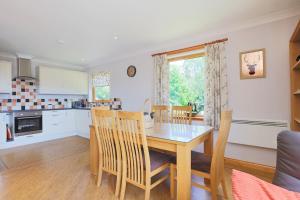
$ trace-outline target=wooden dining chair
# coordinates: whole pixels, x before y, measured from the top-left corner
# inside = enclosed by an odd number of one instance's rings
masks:
[[[111,174],[116,175],[117,179],[116,181],[115,196],[119,196],[121,180],[121,153],[119,141],[117,134],[117,130],[115,116],[115,111],[105,110],[102,108],[93,108],[92,111],[93,123],[95,130],[98,145],[99,157],[99,164],[97,182],[97,186],[101,186],[102,175],[103,171]]]
[[[168,123],[169,121],[169,106],[163,105],[153,105],[152,108],[152,112],[154,112],[154,121],[157,123]]]
[[[183,124],[191,124],[192,110],[192,106],[172,106],[171,111],[171,121],[172,123]]]
[[[211,194],[212,200],[216,200],[217,198],[218,187],[221,183],[224,196],[225,199],[228,199],[228,195],[225,182],[224,169],[224,154],[231,125],[232,117],[232,111],[225,111],[221,113],[221,121],[218,138],[216,143],[212,157],[199,152],[192,151],[191,157],[191,161],[192,173],[193,175],[201,177],[210,181],[209,186],[203,185],[193,182],[191,185],[208,191],[212,193]],[[175,178],[176,168],[176,159],[173,159],[171,166],[171,188],[174,188],[175,182]],[[171,197],[175,197],[174,190],[170,190],[172,191]]]
[[[169,174],[163,176],[159,179],[152,183],[152,177],[162,172],[166,169],[170,167],[170,161],[171,157],[167,155],[157,152],[153,151],[149,151],[146,138],[144,124],[144,118],[142,112],[130,112],[118,111],[117,116],[118,134],[120,139],[120,143],[122,155],[122,178],[120,199],[123,200],[125,196],[126,184],[127,182],[132,184],[140,188],[145,190],[145,200],[149,200],[150,196],[150,190],[167,179],[169,176]]]

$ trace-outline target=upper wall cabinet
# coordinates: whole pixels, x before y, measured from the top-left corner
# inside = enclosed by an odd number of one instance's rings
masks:
[[[42,94],[57,94],[84,95],[88,95],[88,74],[85,72],[76,71],[50,67],[43,66],[39,66],[37,71],[39,82],[39,93]]]
[[[11,93],[12,89],[12,63],[7,61],[0,61],[0,93]]]

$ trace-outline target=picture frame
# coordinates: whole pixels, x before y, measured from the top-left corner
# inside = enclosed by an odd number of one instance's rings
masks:
[[[240,52],[240,79],[248,79],[265,78],[266,76],[265,54],[265,49],[264,48],[262,49],[257,49],[249,51]]]

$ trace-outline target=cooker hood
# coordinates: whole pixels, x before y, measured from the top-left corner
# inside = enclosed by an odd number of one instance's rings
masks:
[[[31,79],[35,79],[32,75],[31,60],[32,59],[28,57],[24,58],[26,57],[19,57],[18,55],[17,60],[17,76],[14,78],[27,79],[25,80]]]

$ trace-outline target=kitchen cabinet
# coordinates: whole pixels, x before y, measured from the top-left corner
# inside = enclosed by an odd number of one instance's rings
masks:
[[[6,124],[9,124],[9,114],[5,113],[0,113],[0,145],[2,145],[6,143]]]
[[[84,95],[88,95],[88,74],[85,72],[56,68],[43,66],[39,66],[37,71],[37,75],[39,79],[39,93],[42,94],[65,94]]]
[[[12,89],[12,63],[7,61],[0,61],[0,93],[11,93]]]
[[[91,115],[91,111],[89,110],[75,110],[75,122],[76,128],[78,135],[87,138],[89,138],[89,127],[92,123]]]
[[[62,136],[71,134],[75,134],[75,125],[74,110],[55,110],[51,111],[43,111],[43,133],[48,134],[59,134]]]

